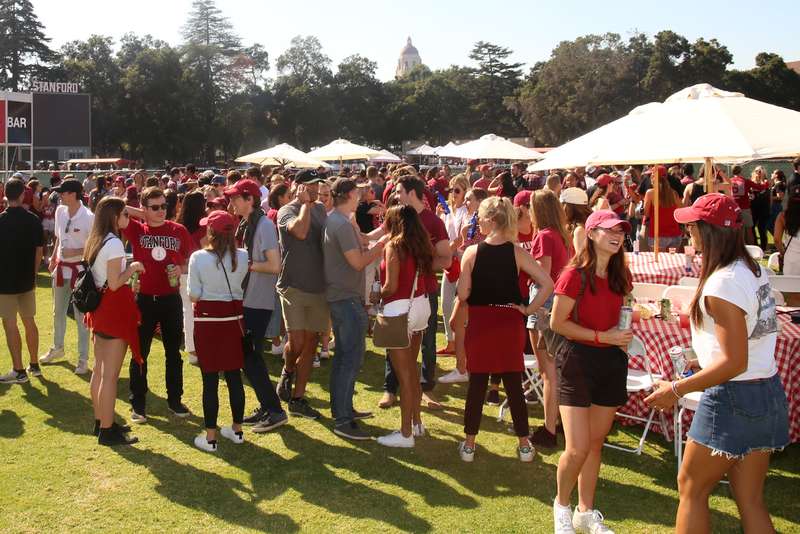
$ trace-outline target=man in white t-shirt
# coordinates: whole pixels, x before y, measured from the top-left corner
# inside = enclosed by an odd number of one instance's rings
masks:
[[[61,196],[61,205],[56,209],[54,225],[55,243],[48,267],[52,275],[54,336],[53,345],[40,359],[40,363],[51,363],[64,356],[64,339],[66,331],[67,312],[73,287],[78,275],[82,269],[81,264],[85,244],[92,228],[94,216],[81,202],[83,191],[81,183],[74,179],[66,179],[60,186],[54,189]],[[81,375],[88,372],[88,349],[89,335],[83,321],[83,314],[74,308],[75,320],[78,332],[78,361],[74,373]]]

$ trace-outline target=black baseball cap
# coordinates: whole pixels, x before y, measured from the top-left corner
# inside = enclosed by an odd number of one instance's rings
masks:
[[[83,194],[83,187],[80,181],[76,179],[65,179],[59,186],[52,189],[54,191],[61,193],[69,192],[79,195]]]
[[[298,184],[310,184],[321,183],[326,180],[315,170],[311,169],[307,169],[302,171],[296,175],[294,181]]]

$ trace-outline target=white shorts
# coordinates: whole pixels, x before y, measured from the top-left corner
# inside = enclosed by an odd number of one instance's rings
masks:
[[[402,299],[390,302],[383,307],[383,315],[389,317],[399,316],[408,312],[408,322],[409,332],[412,333],[423,331],[427,328],[429,318],[431,313],[429,300],[427,295],[422,295],[414,298],[409,312],[409,299]]]

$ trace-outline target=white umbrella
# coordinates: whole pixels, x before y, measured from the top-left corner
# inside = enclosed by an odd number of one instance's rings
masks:
[[[535,150],[523,146],[493,134],[487,134],[476,140],[442,149],[438,154],[440,157],[444,157],[466,159],[493,159],[516,160],[531,160],[543,158],[543,154]]]
[[[251,163],[261,165],[287,165],[298,168],[306,168],[329,167],[329,165],[321,161],[311,157],[305,153],[286,143],[282,143],[267,149],[239,157],[234,161],[242,163]]]
[[[448,151],[453,148],[457,146],[453,141],[450,142],[443,146],[437,147],[435,149],[435,154],[437,155],[441,155],[444,151]]]
[[[368,161],[393,163],[402,162],[401,158],[385,149],[384,149],[380,151],[378,156],[372,158]]]
[[[432,156],[436,155],[436,149],[435,149],[427,144],[424,144],[406,152],[407,155],[422,156]]]
[[[308,155],[316,159],[329,161],[342,160],[367,160],[380,154],[380,151],[365,146],[357,145],[345,139],[337,139],[327,145],[323,146],[309,152]]]
[[[709,159],[727,163],[737,163],[760,159],[796,156],[800,151],[800,112],[795,111],[748,98],[741,94],[719,90],[707,84],[698,84],[675,93],[663,103],[652,103],[637,107],[627,115],[548,152],[544,159],[533,166],[535,170],[576,167],[591,164],[647,164],[681,162],[703,162]]]

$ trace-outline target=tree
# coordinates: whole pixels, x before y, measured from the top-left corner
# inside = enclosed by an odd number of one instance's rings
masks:
[[[473,70],[476,82],[473,103],[473,110],[482,129],[489,129],[500,135],[515,135],[520,133],[521,127],[517,119],[504,105],[504,98],[514,95],[520,83],[522,63],[508,63],[504,61],[513,53],[510,49],[484,41],[477,41],[468,57],[478,63],[478,68]]]
[[[17,91],[33,77],[47,72],[46,64],[51,63],[57,60],[57,56],[46,44],[51,40],[44,35],[43,27],[35,13],[30,0],[0,0],[0,88]]]
[[[295,36],[291,41],[290,46],[277,60],[276,65],[280,74],[293,77],[297,83],[313,85],[322,85],[330,83],[332,75],[330,67],[331,59],[323,53],[321,44],[318,38],[314,36]]]
[[[375,75],[377,63],[359,55],[353,55],[346,58],[339,64],[338,69],[333,81],[335,106],[338,112],[340,129],[340,135],[357,142],[366,142],[373,141],[383,138],[385,133],[385,112],[388,102],[384,87]]]

